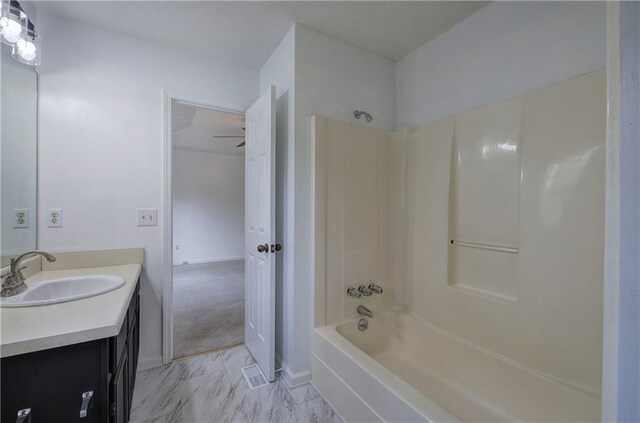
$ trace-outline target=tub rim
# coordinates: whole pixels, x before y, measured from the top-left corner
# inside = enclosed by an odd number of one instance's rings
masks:
[[[357,324],[358,319],[347,319],[337,323],[315,328],[315,333],[330,344],[362,370],[367,373],[380,384],[392,393],[406,405],[429,422],[451,422],[460,423],[460,421],[444,408],[422,393],[400,377],[385,367],[371,356],[359,348],[338,332],[337,327],[341,325],[350,323]],[[325,357],[318,357],[327,366],[331,368]],[[342,381],[359,395],[348,382],[341,378]],[[374,412],[379,415],[375,408],[365,401]],[[317,357],[317,353],[313,347],[313,352]]]

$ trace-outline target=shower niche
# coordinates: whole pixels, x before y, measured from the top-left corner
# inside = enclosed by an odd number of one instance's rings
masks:
[[[517,284],[519,240],[518,235],[520,178],[521,173],[520,160],[522,121],[522,100],[516,98],[486,106],[459,115],[454,118],[449,178],[448,285],[452,287],[501,301],[513,302],[517,301]]]

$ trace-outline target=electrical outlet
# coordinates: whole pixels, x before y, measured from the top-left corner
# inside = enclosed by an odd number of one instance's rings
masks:
[[[13,209],[13,228],[29,228],[29,209]]]
[[[137,209],[137,226],[157,226],[157,209]]]
[[[62,209],[48,209],[48,222],[47,226],[51,228],[58,228],[62,227]]]

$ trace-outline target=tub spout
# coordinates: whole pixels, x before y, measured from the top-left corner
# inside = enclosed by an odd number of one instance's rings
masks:
[[[359,305],[357,308],[357,312],[360,314],[365,316],[369,318],[373,318],[374,317],[374,313],[364,305]]]

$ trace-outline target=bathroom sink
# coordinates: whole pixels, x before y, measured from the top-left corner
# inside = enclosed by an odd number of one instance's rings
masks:
[[[20,294],[10,297],[0,298],[0,307],[23,307],[47,305],[77,300],[99,295],[112,291],[121,287],[125,284],[125,280],[121,277],[108,275],[87,275],[47,280],[33,283],[27,290]]]

